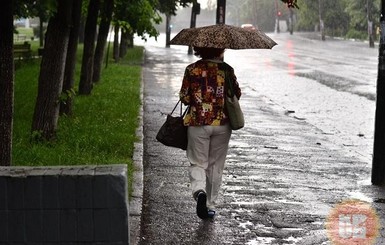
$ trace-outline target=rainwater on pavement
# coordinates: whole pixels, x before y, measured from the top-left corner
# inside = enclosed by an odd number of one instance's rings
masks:
[[[195,215],[195,202],[191,196],[187,171],[189,165],[184,151],[164,146],[155,140],[156,133],[178,100],[178,95],[185,67],[198,59],[187,54],[187,47],[179,46],[164,48],[162,41],[145,43],[146,57],[143,69],[144,111],[143,122],[144,142],[144,195],[140,244],[330,244],[325,226],[328,215],[339,202],[355,198],[370,203],[375,210],[382,223],[376,244],[385,244],[384,218],[385,214],[384,189],[370,185],[371,163],[374,125],[377,49],[371,49],[363,43],[337,40],[320,41],[303,36],[292,36],[282,33],[269,35],[279,44],[271,50],[229,50],[225,52],[225,61],[233,66],[242,90],[241,105],[245,115],[246,126],[241,130],[233,131],[216,218],[211,221],[202,221]]]

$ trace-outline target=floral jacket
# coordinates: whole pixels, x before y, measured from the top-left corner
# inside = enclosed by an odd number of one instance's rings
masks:
[[[228,122],[227,113],[224,107],[224,96],[225,70],[231,76],[231,80],[233,83],[233,91],[239,99],[241,95],[241,91],[232,67],[226,63],[218,60],[200,60],[187,66],[185,72],[180,93],[179,93],[181,101],[186,105],[190,105],[190,108],[184,119],[184,124],[187,126],[196,126],[209,125],[216,126],[223,125]]]

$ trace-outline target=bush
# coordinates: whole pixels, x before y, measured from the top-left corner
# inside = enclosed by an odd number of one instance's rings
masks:
[[[368,38],[368,34],[364,32],[355,30],[354,29],[350,29],[346,35],[346,38],[351,39],[366,40]]]

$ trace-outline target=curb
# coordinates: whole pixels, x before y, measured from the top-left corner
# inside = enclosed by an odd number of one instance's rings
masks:
[[[142,208],[143,190],[143,150],[144,152],[143,143],[143,137],[144,139],[143,130],[143,70],[142,68],[141,78],[141,82],[140,95],[141,105],[139,109],[138,122],[138,126],[136,130],[136,134],[137,140],[134,144],[133,165],[134,163],[133,184],[132,182],[133,190],[131,198],[129,202],[129,213],[130,217],[129,221],[130,223],[129,227],[130,231],[130,243],[128,244],[134,245],[138,244],[140,237],[140,229]]]

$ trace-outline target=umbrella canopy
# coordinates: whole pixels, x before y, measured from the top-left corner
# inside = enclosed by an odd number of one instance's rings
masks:
[[[184,45],[200,47],[231,49],[270,49],[278,43],[274,41],[264,33],[258,29],[254,30],[223,24],[219,24],[217,25],[213,25],[195,28],[189,28],[181,30],[170,42],[171,45]]]

